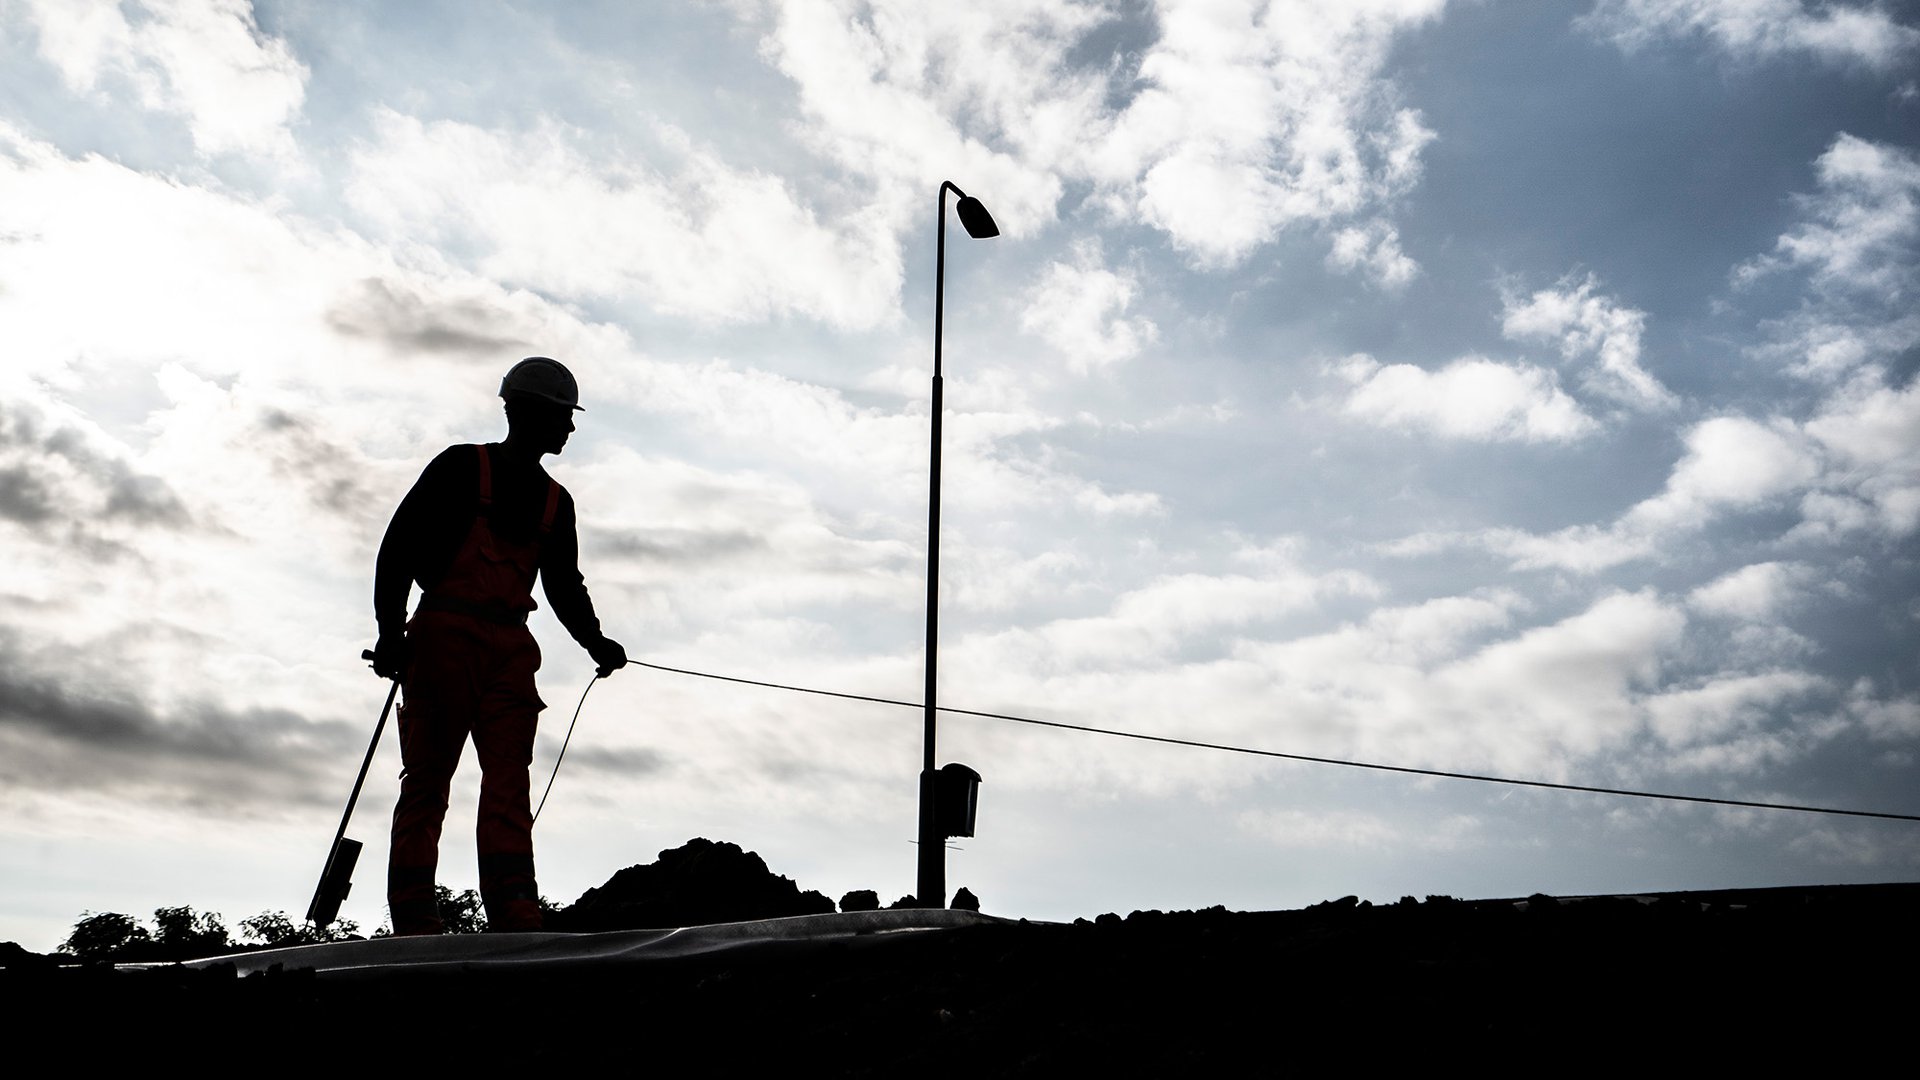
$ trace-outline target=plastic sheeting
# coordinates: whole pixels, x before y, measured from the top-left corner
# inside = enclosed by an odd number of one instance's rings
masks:
[[[277,969],[284,971],[312,970],[323,976],[361,976],[402,972],[508,971],[539,966],[599,965],[644,962],[782,942],[822,944],[870,935],[933,931],[1004,922],[972,911],[940,909],[900,909],[869,912],[816,915],[669,929],[616,931],[585,934],[547,933],[471,934],[372,939],[254,951],[185,962],[183,966],[202,969],[231,964],[241,976]]]

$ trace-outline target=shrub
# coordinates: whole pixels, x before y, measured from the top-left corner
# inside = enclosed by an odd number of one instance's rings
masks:
[[[129,947],[148,943],[151,939],[149,932],[130,915],[109,912],[95,913],[83,911],[81,919],[76,923],[67,939],[61,943],[58,950],[88,960],[109,960]]]

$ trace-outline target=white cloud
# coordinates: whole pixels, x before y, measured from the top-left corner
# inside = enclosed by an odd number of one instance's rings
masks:
[[[1694,426],[1686,435],[1687,454],[1672,469],[1662,493],[1631,508],[1621,523],[1631,529],[1658,531],[1699,527],[1724,510],[1750,508],[1775,500],[1809,485],[1820,473],[1819,457],[1789,422],[1779,421],[1764,424],[1738,415],[1709,419]]]
[[[1343,570],[1317,576],[1290,561],[1265,566],[1259,573],[1231,574],[1186,573],[1160,577],[1115,598],[1106,614],[1053,620],[1033,631],[1019,630],[969,639],[957,649],[956,663],[963,667],[1058,673],[1131,669],[1151,660],[1168,657],[1200,638],[1312,608],[1330,596],[1374,594],[1379,587],[1363,575]]]
[[[1073,703],[1074,715],[1097,716],[1126,729],[1391,764],[1502,771],[1506,775],[1568,777],[1597,756],[1627,750],[1645,736],[1645,697],[1658,692],[1667,660],[1684,649],[1684,612],[1649,592],[1608,594],[1576,614],[1514,633],[1507,629],[1525,603],[1511,592],[1444,598],[1418,605],[1385,608],[1329,631],[1274,641],[1260,625],[1352,591],[1335,576],[1303,578],[1296,567],[1277,578],[1181,577],[1129,595],[1109,615],[1052,623],[1038,632],[1012,631],[962,641],[941,670],[972,699]],[[1092,742],[1070,760],[1020,761],[1018,783],[1157,791],[1200,785],[1216,790],[1251,779],[1247,765],[1213,756],[1132,755]]]
[[[1363,621],[1330,632],[1283,642],[1247,642],[1235,651],[1236,659],[1268,679],[1261,691],[1269,716],[1282,717],[1289,748],[1326,756],[1454,769],[1494,769],[1514,776],[1566,777],[1580,760],[1629,746],[1645,728],[1641,696],[1658,685],[1664,658],[1680,645],[1686,620],[1681,612],[1648,592],[1607,594],[1576,614],[1488,641],[1489,635],[1504,629],[1521,604],[1512,594],[1449,598],[1407,608],[1377,610]]]
[[[1696,610],[1714,616],[1751,622],[1770,620],[1792,602],[1812,576],[1811,568],[1802,564],[1783,562],[1763,562],[1749,565],[1723,575],[1689,593],[1688,604]]]
[[[1801,506],[1805,521],[1800,531],[1809,536],[1835,535],[1865,529],[1896,537],[1909,536],[1920,530],[1920,382],[1912,381],[1898,391],[1863,377],[1833,396],[1804,429],[1827,453],[1831,463],[1820,489],[1810,494]]]
[[[1897,22],[1877,4],[1806,3],[1801,0],[1602,0],[1581,23],[1630,50],[1660,37],[1699,34],[1736,56],[1759,59],[1790,52],[1806,52],[1828,61],[1854,63],[1889,71],[1920,45],[1920,31]]]
[[[941,180],[949,178],[990,207],[1006,236],[1028,236],[1051,221],[1062,189],[1053,164],[1070,155],[1098,118],[1103,79],[1099,72],[1068,72],[1065,56],[1084,31],[1104,21],[1107,12],[1091,3],[1028,4],[1010,0],[968,7],[846,0],[804,0],[774,6],[771,31],[762,44],[762,52],[798,85],[800,107],[809,122],[800,135],[831,160],[878,184],[877,202],[892,229],[922,222]]]
[[[1670,749],[1689,753],[1665,759],[1671,767],[1750,772],[1771,760],[1782,760],[1794,754],[1792,739],[1761,731],[1785,703],[1826,689],[1827,681],[1806,672],[1777,671],[1757,674],[1735,674],[1713,677],[1696,686],[1673,689],[1649,696],[1644,703],[1652,732]]]
[[[1342,229],[1336,233],[1327,261],[1331,268],[1348,271],[1363,269],[1378,284],[1389,289],[1401,289],[1419,273],[1419,266],[1401,250],[1397,229],[1383,222],[1376,221],[1366,226],[1355,226]]]
[[[1815,163],[1818,191],[1797,198],[1802,220],[1778,238],[1774,252],[1746,261],[1731,276],[1736,287],[1750,287],[1769,275],[1792,271],[1803,272],[1810,287],[1799,311],[1765,325],[1774,339],[1751,350],[1754,355],[1778,362],[1796,375],[1831,382],[1864,370],[1880,370],[1920,342],[1920,315],[1915,315],[1913,300],[1920,277],[1920,161],[1911,150],[1840,134]]]
[[[898,248],[880,225],[857,213],[839,223],[824,223],[775,175],[735,170],[670,128],[657,133],[678,168],[667,174],[634,160],[594,160],[581,149],[582,135],[549,120],[530,132],[504,132],[451,121],[427,122],[385,110],[375,118],[376,138],[352,153],[353,178],[345,192],[353,206],[398,238],[475,252],[476,270],[499,280],[571,298],[636,297],[662,311],[718,322],[761,320],[795,313],[846,328],[870,327],[894,316],[902,272]]]
[[[1906,314],[1901,307],[1888,319],[1866,316],[1849,306],[1815,302],[1796,314],[1769,324],[1775,340],[1751,349],[1751,354],[1777,363],[1799,377],[1828,382],[1838,381],[1860,370],[1883,370],[1888,363],[1920,341],[1920,315]]]
[[[1105,267],[1097,240],[1075,243],[1071,262],[1052,262],[1042,272],[1021,318],[1022,328],[1041,337],[1066,357],[1069,368],[1080,375],[1131,358],[1157,337],[1157,328],[1150,319],[1125,315],[1138,293],[1137,274],[1131,270],[1112,271]]]
[[[308,71],[285,40],[261,33],[248,0],[29,0],[27,9],[38,30],[40,54],[55,66],[71,90],[97,92],[109,73],[128,79],[144,108],[185,116],[197,149],[208,154],[236,152],[279,158],[291,157],[294,147],[290,126],[299,119]],[[129,6],[139,11],[139,18],[127,18]]]
[[[1664,539],[1697,530],[1727,513],[1760,508],[1813,488],[1820,482],[1825,462],[1815,442],[1789,421],[1778,419],[1765,423],[1730,415],[1702,421],[1686,433],[1687,453],[1674,465],[1660,493],[1638,503],[1610,525],[1574,525],[1546,534],[1499,526],[1471,532],[1421,532],[1382,547],[1386,553],[1404,557],[1425,556],[1456,548],[1478,548],[1510,557],[1516,569],[1561,569],[1594,574],[1629,561],[1656,556]]]
[[[1892,303],[1911,292],[1920,258],[1916,253],[1916,240],[1920,240],[1920,160],[1907,148],[1874,143],[1842,132],[1815,163],[1819,194],[1799,199],[1807,221],[1777,239],[1775,255],[1750,262],[1735,270],[1735,283],[1745,283],[1765,273],[1789,267],[1807,269],[1817,289],[1868,294]]]
[[[1390,87],[1378,76],[1395,35],[1438,15],[1440,0],[1354,3],[1305,0],[1268,7],[1250,2],[1193,1],[1166,3],[1159,10],[1160,36],[1140,65],[1143,89],[1115,119],[1111,133],[1092,158],[1091,171],[1111,195],[1208,264],[1231,264],[1293,222],[1345,219],[1391,200],[1418,180],[1420,150],[1434,137],[1415,111],[1395,107]]]
[[[1903,538],[1920,529],[1920,383],[1897,391],[1864,377],[1830,400],[1817,416],[1802,426],[1780,417],[1763,422],[1740,416],[1715,417],[1698,423],[1685,434],[1686,452],[1671,470],[1661,492],[1638,503],[1609,525],[1575,525],[1545,534],[1500,526],[1471,532],[1419,532],[1382,546],[1384,553],[1418,558],[1458,548],[1478,548],[1511,557],[1520,569],[1562,569],[1591,574],[1659,553],[1662,541],[1701,529],[1726,515],[1785,504],[1796,497],[1801,519],[1785,539],[1823,543],[1858,531]],[[1761,587],[1759,576],[1724,580],[1694,594],[1696,601],[1717,614],[1738,614],[1740,595]]]
[[[1585,374],[1585,381],[1593,390],[1640,409],[1672,406],[1676,398],[1640,365],[1641,343],[1646,317],[1644,312],[1622,306],[1610,298],[1595,294],[1597,282],[1590,276],[1580,281],[1564,280],[1558,287],[1537,291],[1524,301],[1510,295],[1504,300],[1503,334],[1514,340],[1544,340],[1556,344],[1565,358],[1592,355],[1598,366]]]
[[[1496,755],[1518,766],[1537,760],[1547,748],[1579,757],[1624,744],[1639,728],[1639,713],[1634,701],[1634,688],[1656,686],[1664,654],[1681,640],[1685,616],[1647,591],[1604,596],[1585,612],[1496,644],[1436,672],[1436,681],[1453,699],[1453,708],[1476,717],[1474,723]]]
[[[812,607],[854,604],[910,608],[924,600],[922,545],[897,538],[869,536],[823,509],[812,494],[790,478],[745,471],[720,471],[661,456],[643,455],[624,447],[611,447],[567,467],[568,485],[581,505],[594,508],[592,518],[582,526],[583,557],[596,567],[596,582],[648,600],[648,622],[658,631],[710,633],[736,623],[797,617]]]
[[[1027,4],[1013,0],[961,9],[892,0],[781,4],[763,50],[799,87],[808,140],[841,164],[878,181],[897,224],[917,214],[931,177],[951,177],[992,206],[1008,235],[1023,236],[1051,221],[1067,180],[1093,181],[1096,201],[1122,217],[1158,227],[1205,266],[1233,265],[1294,222],[1339,222],[1383,208],[1419,181],[1421,149],[1434,137],[1414,110],[1401,108],[1380,73],[1396,35],[1436,17],[1445,0],[1298,0],[1270,6],[1246,0],[1173,0],[1157,7],[1158,36],[1140,58],[1136,92],[1127,70],[1073,67],[1068,55],[1088,33],[1115,18],[1111,9],[1092,3]],[[1368,251],[1376,272],[1389,280],[1412,273],[1412,264],[1391,239],[1376,238]],[[1109,92],[1130,93],[1124,105],[1109,107]]]
[[[1871,738],[1883,741],[1903,741],[1920,738],[1920,695],[1910,694],[1888,698],[1878,696],[1872,681],[1862,678],[1849,689],[1845,706],[1848,716],[1863,727]]]
[[[1621,529],[1582,525],[1568,527],[1543,535],[1510,528],[1491,529],[1471,537],[1473,543],[1512,558],[1515,569],[1562,569],[1580,573],[1598,573],[1624,563],[1653,555],[1658,550],[1652,538]]]
[[[1552,372],[1534,367],[1502,364],[1482,358],[1462,358],[1432,372],[1409,364],[1383,365],[1361,353],[1332,365],[1330,372],[1353,386],[1339,406],[1348,415],[1382,427],[1484,441],[1564,442],[1578,439],[1599,429],[1597,423],[1557,386]]]

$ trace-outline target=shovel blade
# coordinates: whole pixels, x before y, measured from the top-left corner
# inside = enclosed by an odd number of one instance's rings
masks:
[[[305,917],[318,929],[323,930],[336,919],[340,906],[350,892],[352,874],[363,845],[358,841],[342,835],[336,842],[330,854],[321,880]]]

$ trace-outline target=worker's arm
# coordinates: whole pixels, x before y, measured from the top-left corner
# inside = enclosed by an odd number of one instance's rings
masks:
[[[376,561],[374,604],[378,635],[373,669],[384,678],[397,678],[404,672],[407,656],[404,637],[411,584],[444,573],[450,531],[471,518],[471,494],[463,507],[460,493],[473,490],[477,482],[477,465],[471,448],[455,446],[444,451],[429,464],[397,508],[383,538]]]
[[[551,531],[541,547],[540,575],[545,595],[556,616],[570,634],[592,657],[601,676],[626,665],[627,659],[623,647],[603,634],[578,565],[578,542],[575,510],[571,495],[563,489]]]

